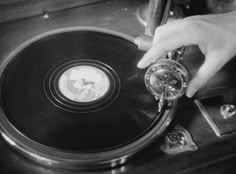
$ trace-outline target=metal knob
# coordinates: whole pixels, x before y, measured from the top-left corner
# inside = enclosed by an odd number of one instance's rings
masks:
[[[225,104],[221,106],[220,109],[221,114],[225,120],[226,119],[233,118],[236,114],[236,107],[234,105],[230,104]]]

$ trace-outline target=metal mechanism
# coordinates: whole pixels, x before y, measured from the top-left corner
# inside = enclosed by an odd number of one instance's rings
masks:
[[[148,89],[155,97],[159,102],[158,104],[159,112],[164,105],[164,100],[174,100],[180,98],[184,94],[188,84],[189,80],[189,76],[187,71],[184,66],[179,63],[178,61],[183,58],[184,50],[185,52],[185,47],[180,48],[174,51],[170,52],[168,59],[160,59],[150,66],[147,71],[145,77],[145,83]],[[149,50],[151,48],[153,41],[153,35],[156,27],[166,23],[170,14],[171,0],[166,1],[158,0],[150,0],[148,8],[149,10],[149,14],[145,31],[145,35],[140,35],[142,36],[135,38],[135,42],[139,49],[145,51]],[[165,6],[165,10],[164,8],[158,9],[162,6]]]
[[[159,99],[162,98],[166,100],[174,100],[180,97],[184,94],[186,88],[189,80],[188,74],[185,68],[180,64],[172,60],[165,59],[161,59],[149,67],[146,73],[145,78],[145,83],[148,89],[155,97]]]
[[[154,95],[157,100],[159,100],[159,104],[158,107],[160,111],[163,106],[165,100],[169,101],[171,100],[175,100],[182,96],[185,92],[187,88],[187,86],[189,82],[189,75],[185,67],[181,64],[179,62],[183,57],[185,49],[185,47],[182,47],[169,53],[167,59],[158,59],[157,61],[150,65],[146,72],[145,77],[145,83],[148,90]],[[149,36],[144,35],[137,38],[136,37],[135,43],[137,44],[138,48],[142,50],[149,50],[152,44],[153,38]]]
[[[223,137],[229,135],[230,135],[236,132],[236,126],[235,128],[236,122],[236,97],[236,93],[235,89],[227,88],[218,89],[216,88],[217,89],[212,89],[204,93],[205,97],[201,98],[195,100],[195,103],[202,114],[212,129],[218,137]]]
[[[181,126],[180,125],[176,125],[174,129],[171,133],[169,133],[166,135],[164,144],[160,147],[164,152],[171,155],[175,155],[186,151],[196,151],[198,148],[196,144],[194,142],[192,138],[190,133],[185,129]]]
[[[185,93],[189,80],[188,72],[187,71],[182,65],[175,61],[168,59],[161,59],[149,67],[145,75],[145,83],[148,90],[154,95],[157,100],[159,100],[159,109],[160,111],[162,107],[165,100],[175,100],[182,96]]]

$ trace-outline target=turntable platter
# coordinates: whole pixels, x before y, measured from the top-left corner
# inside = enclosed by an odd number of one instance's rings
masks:
[[[7,58],[1,67],[1,102],[2,114],[1,123],[5,130],[4,134],[8,135],[15,142],[19,142],[20,146],[26,146],[28,152],[32,153],[36,151],[43,157],[55,160],[59,158],[68,162],[71,158],[79,163],[94,165],[94,161],[99,163],[135,153],[144,147],[162,132],[172,118],[175,102],[167,103],[162,111],[158,113],[157,102],[147,90],[143,81],[144,72],[136,68],[136,64],[143,54],[136,47],[130,39],[126,39],[118,35],[96,30],[87,30],[83,29],[69,30],[65,29],[42,36],[28,43]],[[102,154],[100,158],[96,155],[96,160],[93,154]]]

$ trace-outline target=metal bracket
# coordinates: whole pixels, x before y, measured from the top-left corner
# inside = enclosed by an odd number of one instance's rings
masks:
[[[171,133],[169,133],[166,135],[164,144],[160,147],[161,149],[161,150],[170,155],[174,155],[187,151],[195,151],[199,148],[197,146],[194,142],[190,133],[185,129],[181,126],[180,125],[176,125],[174,129]]]

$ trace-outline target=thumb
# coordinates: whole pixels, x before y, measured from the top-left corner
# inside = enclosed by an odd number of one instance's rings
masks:
[[[195,76],[192,79],[189,84],[186,92],[186,96],[190,98],[202,87],[207,83],[209,79],[210,79],[223,67],[226,62],[224,61],[225,59],[221,56],[220,55],[218,51],[207,54],[204,62],[197,72]]]

